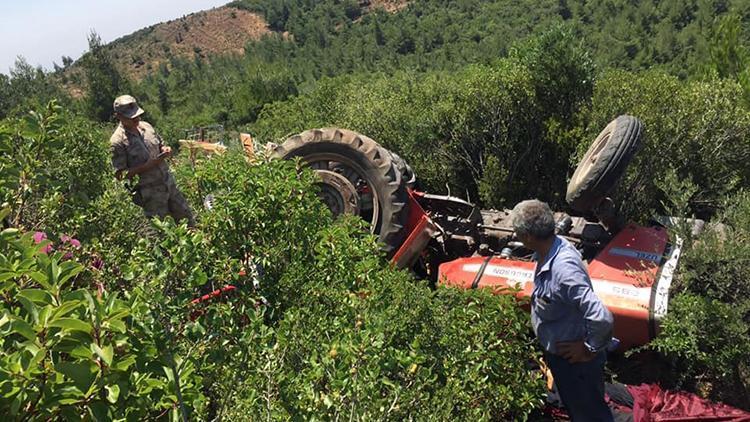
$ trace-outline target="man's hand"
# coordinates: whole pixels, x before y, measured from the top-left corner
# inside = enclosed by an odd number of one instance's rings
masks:
[[[171,147],[167,146],[163,146],[162,148],[161,146],[161,152],[157,158],[161,160],[167,159],[167,158],[171,157],[172,153],[172,151]]]
[[[597,355],[593,353],[585,346],[584,341],[567,342],[560,342],[556,343],[556,348],[557,354],[565,359],[571,364],[591,361]]]

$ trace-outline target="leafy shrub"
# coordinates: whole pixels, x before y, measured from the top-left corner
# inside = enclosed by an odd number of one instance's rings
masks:
[[[722,199],[750,182],[750,168],[747,164],[749,157],[750,112],[737,100],[743,93],[738,83],[726,81],[683,82],[674,77],[655,71],[637,74],[620,71],[607,71],[597,80],[586,132],[586,139],[593,139],[608,121],[621,114],[631,114],[642,119],[645,126],[645,145],[631,165],[616,197],[616,203],[621,204],[625,214],[637,219],[651,216],[653,212],[663,212],[662,202],[668,200],[659,189],[660,182],[671,169],[681,178],[700,188],[690,200],[690,211],[704,218],[712,215],[721,204]],[[583,142],[579,150],[580,154],[589,144]]]
[[[572,26],[556,25],[537,35],[515,45],[508,56],[527,67],[532,78],[536,93],[537,101],[544,106],[546,116],[552,116],[564,122],[573,118],[576,111],[590,100],[594,85],[594,66],[592,57],[579,38],[574,35]]]
[[[525,367],[535,357],[527,331],[527,318],[511,297],[494,297],[486,293],[441,289],[434,292],[407,273],[396,271],[386,264],[374,240],[361,221],[352,217],[332,222],[328,212],[314,194],[315,175],[291,162],[275,161],[251,165],[237,152],[200,161],[195,170],[197,184],[204,192],[216,192],[212,208],[202,212],[201,221],[205,236],[200,259],[185,259],[204,269],[209,261],[219,262],[213,251],[252,269],[254,264],[263,264],[256,286],[240,282],[251,294],[244,299],[264,304],[265,311],[251,312],[244,321],[256,330],[222,338],[221,346],[186,346],[191,350],[205,350],[206,356],[223,353],[224,357],[195,361],[203,377],[215,379],[210,396],[216,397],[216,412],[229,420],[300,417],[307,418],[396,418],[441,415],[445,417],[523,417],[540,404],[541,385],[537,376]],[[223,326],[201,324],[207,333],[224,331],[233,324],[226,320]],[[153,252],[134,268],[146,267]],[[190,245],[190,239],[168,244]],[[154,276],[139,276],[144,282]],[[193,268],[185,274],[201,273]],[[235,307],[243,301],[232,301]]]
[[[21,235],[16,229],[6,229],[0,236],[0,293],[3,299],[0,305],[0,331],[3,337],[0,352],[0,407],[4,414],[17,418],[78,420],[85,418],[96,420],[155,418],[176,408],[174,374],[163,357],[161,346],[150,334],[151,329],[136,316],[141,305],[136,297],[126,298],[119,294],[92,290],[86,285],[85,268],[74,260],[65,260],[62,252],[43,254],[46,244],[35,245],[31,233]],[[197,387],[201,379],[185,370],[182,379],[182,396],[199,408],[202,396]]]
[[[212,245],[242,263],[247,270],[258,264],[265,269],[268,282],[261,287],[262,293],[273,303],[283,306],[296,295],[291,290],[279,297],[282,293],[276,282],[289,264],[295,262],[308,262],[313,253],[312,246],[317,238],[318,230],[330,224],[330,213],[317,198],[316,177],[312,172],[304,171],[294,162],[277,160],[250,166],[240,151],[204,160],[195,170],[195,186],[200,194],[212,194],[214,198],[211,210],[203,212],[201,219],[203,228]]]
[[[112,289],[117,289],[130,284],[123,276],[122,268],[130,259],[131,254],[141,239],[154,240],[155,232],[151,224],[144,215],[143,210],[133,203],[130,191],[126,189],[122,182],[117,181],[113,178],[106,185],[104,192],[85,207],[77,210],[76,219],[80,224],[75,231],[77,235],[83,242],[92,264],[96,264],[101,274],[99,278],[105,287]]]
[[[103,193],[108,180],[113,176],[109,164],[108,147],[99,128],[87,121],[64,110],[53,101],[39,112],[31,112],[21,119],[6,120],[0,124],[0,167],[3,171],[0,186],[0,203],[11,205],[13,212],[8,217],[13,226],[45,230],[49,228],[59,231],[75,232],[83,223],[78,212]]]
[[[679,386],[696,390],[715,398],[746,408],[750,408],[750,367],[747,363],[750,359],[750,285],[745,275],[749,271],[750,255],[750,195],[746,192],[740,192],[724,204],[724,210],[718,219],[685,250],[673,290],[676,295],[670,302],[670,309],[666,319],[662,324],[662,331],[649,347],[664,354],[673,367],[667,381]],[[720,221],[726,226],[715,226]]]
[[[442,288],[433,293],[425,284],[415,282],[410,275],[383,265],[376,246],[371,237],[362,238],[361,223],[347,219],[321,231],[312,263],[293,262],[279,284],[295,287],[294,305],[286,308],[276,330],[277,338],[272,350],[278,360],[274,362],[271,389],[267,382],[257,385],[252,381],[242,385],[243,396],[255,399],[249,403],[241,399],[229,419],[253,419],[269,413],[279,418],[294,416],[305,418],[403,419],[429,417],[440,419],[472,419],[523,418],[540,404],[541,384],[538,376],[526,368],[534,353],[527,332],[527,319],[511,297],[495,297],[486,292],[471,292]]]
[[[738,303],[727,303],[705,297],[694,293],[681,293],[670,301],[670,312],[661,325],[662,333],[648,346],[666,357],[671,366],[670,370],[664,380],[668,386],[696,391],[706,396],[745,408],[750,408],[748,397],[750,390],[750,368],[747,364],[750,357],[750,343],[747,339],[750,334],[750,325],[747,317],[750,313],[750,302],[746,298]]]
[[[175,377],[175,383],[182,386],[184,376],[190,381],[193,371],[202,378],[201,391],[207,395],[210,407],[200,418],[204,418],[208,414],[216,414],[228,390],[249,370],[257,354],[255,349],[263,347],[253,343],[270,331],[263,326],[263,310],[257,307],[258,301],[251,276],[240,274],[241,263],[210,243],[208,238],[200,230],[189,230],[185,224],[175,225],[171,218],[164,221],[154,221],[155,238],[139,241],[123,271],[123,277],[130,282],[126,288],[135,297],[141,298],[143,306],[139,310],[138,318],[144,325],[149,327],[152,335],[158,343]],[[199,304],[192,301],[202,294],[227,286],[232,285],[237,289],[228,293],[220,300],[209,300]],[[200,404],[184,394],[177,399],[188,409],[201,410]]]

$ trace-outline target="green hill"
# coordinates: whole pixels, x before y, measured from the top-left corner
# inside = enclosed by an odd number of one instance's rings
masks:
[[[162,98],[163,113],[197,124],[215,122],[236,126],[254,122],[263,105],[296,95],[323,77],[376,72],[454,70],[473,63],[488,64],[508,55],[514,45],[554,25],[564,25],[572,32],[574,41],[587,51],[599,70],[613,67],[630,70],[657,68],[683,79],[700,77],[706,73],[716,55],[711,46],[721,22],[730,15],[738,20],[740,29],[734,44],[744,46],[749,38],[750,0],[672,2],[646,1],[638,2],[616,1],[595,2],[548,0],[543,1],[471,0],[452,1],[422,0],[410,2],[396,13],[387,13],[356,1],[267,0],[241,0],[230,5],[263,15],[273,33],[258,41],[247,44],[243,58],[175,57],[169,65],[149,76],[137,91],[148,99]]]

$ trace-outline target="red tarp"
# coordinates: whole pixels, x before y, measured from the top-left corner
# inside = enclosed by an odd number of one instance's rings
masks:
[[[750,422],[750,413],[719,403],[714,403],[699,397],[695,394],[662,390],[658,385],[648,384],[643,384],[638,386],[627,386],[627,389],[633,397],[633,406],[632,413],[634,422],[670,422],[709,421],[722,422],[726,421],[737,422]]]

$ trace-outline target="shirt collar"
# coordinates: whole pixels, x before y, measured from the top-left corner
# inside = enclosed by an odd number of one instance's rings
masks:
[[[137,128],[137,134],[133,132],[128,131],[121,123],[118,124],[118,129],[122,130],[126,135],[137,135],[142,137],[143,135],[143,130],[140,123],[139,124]]]
[[[546,258],[543,265],[541,267],[538,272],[539,273],[545,272],[550,270],[551,261],[556,257],[562,247],[563,243],[561,238],[559,236],[555,236],[555,238]]]

